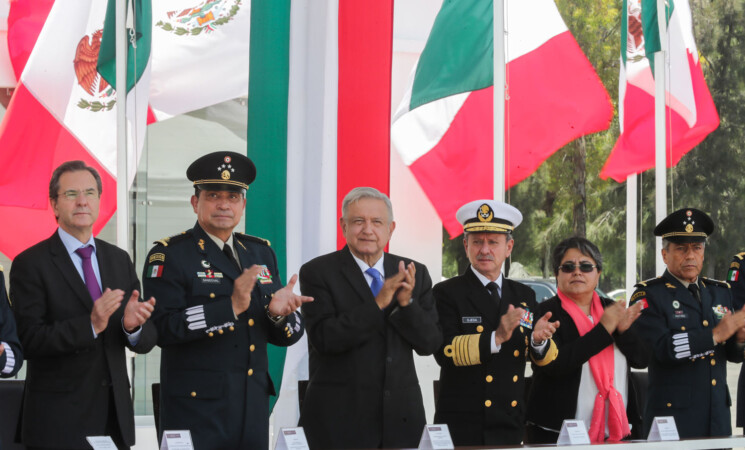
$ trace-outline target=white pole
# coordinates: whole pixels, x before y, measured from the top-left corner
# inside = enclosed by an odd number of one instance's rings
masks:
[[[117,219],[116,223],[117,237],[117,245],[121,248],[128,251],[130,247],[129,236],[129,213],[127,159],[127,134],[126,111],[126,90],[127,84],[126,80],[127,72],[126,62],[127,42],[126,19],[126,0],[116,0],[116,7],[115,38],[116,59],[117,123],[117,133],[116,137],[117,147]]]
[[[656,203],[656,224],[661,221],[667,216],[666,173],[666,139],[665,116],[665,86],[667,35],[667,27],[665,9],[665,0],[657,0],[658,23],[661,49],[654,56],[655,100],[655,181]],[[661,275],[665,267],[661,254],[662,245],[661,238],[657,237],[655,241],[656,257],[656,273]]]
[[[493,95],[494,99],[493,116],[494,139],[493,184],[494,200],[505,201],[505,93],[504,89],[506,80],[505,69],[505,27],[504,0],[494,0],[493,27],[494,69],[494,86]]]
[[[626,215],[626,275],[625,279],[626,299],[629,300],[634,288],[637,279],[636,266],[637,254],[636,250],[637,238],[637,196],[638,192],[637,185],[637,175],[634,174],[627,177],[626,184]]]

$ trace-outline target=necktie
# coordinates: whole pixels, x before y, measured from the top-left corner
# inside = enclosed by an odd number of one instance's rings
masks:
[[[373,278],[370,287],[374,296],[376,297],[380,291],[383,285],[382,275],[379,271],[373,268],[368,268],[365,272]]]
[[[500,298],[498,285],[494,282],[489,282],[486,286],[487,290],[490,292],[492,297],[495,302],[495,303],[498,307],[501,299],[502,298]]]
[[[700,293],[698,285],[695,283],[691,283],[688,285],[688,289],[692,294],[696,300],[700,303],[701,301]]]
[[[238,271],[240,272],[240,267],[237,262],[233,255],[233,253],[230,246],[226,244],[223,247],[223,252],[226,256],[231,262]]]
[[[82,258],[82,263],[84,279],[87,288],[94,302],[101,297],[102,292],[95,275],[92,264],[91,255],[94,249],[92,246],[84,246],[74,251]]]

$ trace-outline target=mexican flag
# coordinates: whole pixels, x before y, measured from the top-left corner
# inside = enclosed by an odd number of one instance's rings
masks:
[[[246,233],[269,239],[277,256],[284,284],[307,261],[319,255],[337,250],[344,244],[338,228],[342,198],[355,186],[372,186],[385,193],[389,192],[390,164],[391,62],[393,19],[393,0],[316,1],[304,2],[285,0],[252,0],[250,71],[248,106],[248,155],[257,166],[257,177],[247,194]],[[270,373],[280,396],[274,408],[275,437],[280,427],[295,427],[298,419],[298,380],[308,379],[307,336],[289,348],[269,346]]]
[[[621,65],[619,81],[619,110],[621,133],[599,176],[622,182],[631,174],[640,173],[655,165],[655,145],[654,100],[655,80],[651,64],[653,53],[660,50],[660,41],[655,0],[624,0],[621,45]],[[671,167],[678,163],[682,156],[698,144],[719,125],[719,118],[704,78],[693,34],[691,12],[687,0],[668,0],[668,17],[666,58],[669,62],[666,73],[666,104],[665,121],[667,167]]]
[[[493,197],[493,3],[487,0],[445,0],[411,79],[410,86],[393,119],[392,132],[393,143],[429,198],[451,237],[459,235],[463,229],[454,217],[457,209],[468,200]],[[608,128],[612,117],[612,106],[608,95],[594,70],[564,23],[553,0],[505,0],[506,22],[506,102],[505,133],[506,187],[514,186],[534,172],[552,153],[575,138]]]
[[[103,188],[99,218],[92,230],[97,234],[116,210],[116,175],[117,171],[116,122],[117,108],[121,101],[113,84],[99,74],[98,66],[103,36],[113,32],[103,28],[108,2],[89,0],[56,0],[19,80],[17,87],[0,127],[0,216],[13,219],[0,221],[0,250],[10,259],[29,246],[49,236],[57,226],[49,204],[48,185],[52,170],[64,161],[78,159],[97,169],[102,178]],[[149,0],[132,0],[129,10],[138,18],[131,20],[135,42],[130,41],[130,51],[134,59],[141,61],[137,81],[126,97],[128,116],[128,160],[130,180],[134,178],[146,131],[147,99],[150,75],[149,62]]]

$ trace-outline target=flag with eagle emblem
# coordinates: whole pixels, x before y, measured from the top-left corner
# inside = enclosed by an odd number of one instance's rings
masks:
[[[98,234],[116,210],[116,176],[117,172],[116,119],[119,100],[115,87],[101,75],[97,66],[102,42],[111,31],[104,28],[108,2],[89,0],[56,0],[21,76],[0,128],[0,216],[11,219],[0,221],[0,251],[11,258],[29,246],[49,236],[57,226],[49,203],[48,182],[55,167],[68,160],[82,160],[99,171],[103,185],[99,217],[92,230]],[[131,183],[136,172],[138,157],[144,143],[150,74],[150,41],[144,38],[151,30],[149,0],[130,0],[128,25],[137,28],[130,31],[130,64],[140,60],[140,68],[145,68],[127,97],[128,164]]]

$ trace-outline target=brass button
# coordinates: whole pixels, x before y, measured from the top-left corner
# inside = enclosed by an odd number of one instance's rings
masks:
[[[486,377],[486,381],[487,383],[491,383],[493,381],[493,377],[491,375],[487,375]]]
[[[231,332],[234,331],[234,326],[230,326],[229,329]]]
[[[518,402],[515,400],[514,399],[511,403],[512,408],[513,407],[516,407]]]
[[[667,403],[667,406],[668,408],[672,406],[672,404],[671,403]]]
[[[210,293],[209,296],[209,297],[213,299],[215,298],[215,294],[214,293]]]
[[[196,397],[197,393],[193,391],[190,393],[191,397]]]
[[[524,335],[525,332],[523,327],[521,325],[519,328],[521,333],[523,333]]]
[[[219,329],[218,331],[219,332],[217,333],[222,335],[224,333],[223,329]]]
[[[253,372],[253,369],[249,369],[247,373],[249,375],[247,376],[252,376]]]
[[[709,323],[708,320],[703,320],[703,325],[704,327],[708,327]]]
[[[717,384],[715,379],[711,379],[713,380],[711,382],[712,386],[716,386],[716,384]]]
[[[253,326],[255,322],[254,321],[253,319],[249,319],[248,321],[248,325],[251,326]]]
[[[209,337],[213,337],[214,335],[214,333],[213,332],[209,332],[208,335]]]
[[[528,345],[528,338],[526,335],[525,340],[525,345]]]
[[[486,407],[490,407],[492,404],[491,400],[486,400],[485,403],[484,403]]]
[[[514,354],[515,357],[519,357],[520,355],[520,354],[519,350],[515,350],[513,354]]]
[[[478,333],[479,332],[480,333],[484,331],[484,327],[482,325],[478,325],[476,329]]]
[[[681,328],[681,331],[685,331],[686,329],[685,325],[684,327],[683,325]]]
[[[255,345],[251,344],[249,348],[252,353],[255,349]]]
[[[716,363],[715,359],[711,359],[710,363],[713,367],[714,365],[715,367]]]
[[[513,382],[517,382],[518,380],[518,375],[514,375],[513,378]]]

